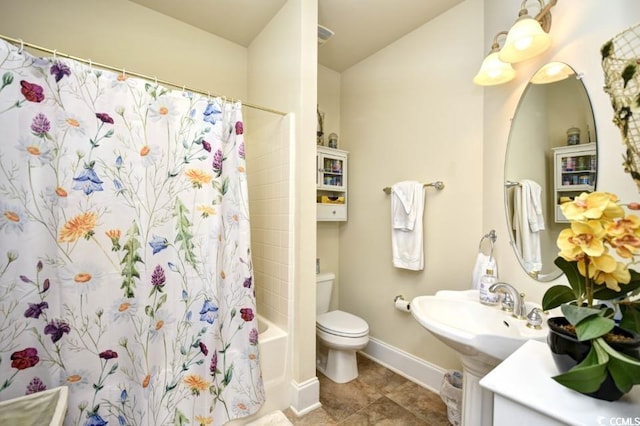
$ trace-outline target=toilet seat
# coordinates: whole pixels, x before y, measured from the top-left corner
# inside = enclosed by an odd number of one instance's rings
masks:
[[[363,319],[352,314],[340,310],[336,310],[318,315],[316,319],[316,328],[321,331],[331,335],[348,338],[358,338],[367,336],[369,332],[368,325]]]

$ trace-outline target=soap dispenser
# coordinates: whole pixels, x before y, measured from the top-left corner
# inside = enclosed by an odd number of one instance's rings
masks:
[[[493,264],[487,265],[486,273],[480,278],[479,287],[479,301],[484,304],[489,305],[496,305],[499,301],[499,293],[490,292],[489,289],[493,284],[497,282],[497,278],[494,273]]]

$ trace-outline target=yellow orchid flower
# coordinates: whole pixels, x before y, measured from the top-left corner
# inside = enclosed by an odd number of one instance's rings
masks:
[[[560,256],[569,261],[575,261],[579,258],[583,257],[583,253],[580,247],[572,242],[572,238],[574,234],[570,228],[566,228],[561,231],[557,239],[557,245],[560,250],[559,255]]]
[[[640,218],[634,215],[630,215],[624,218],[609,224],[606,229],[609,243],[621,257],[629,259],[640,252]]]
[[[604,240],[605,230],[601,222],[596,220],[591,220],[587,222],[575,222],[571,223],[571,227],[561,231],[557,240],[557,245],[560,249],[559,255],[568,260],[576,260],[581,257],[581,253],[590,256],[601,256],[605,251]]]
[[[605,255],[600,258],[609,258],[607,259],[599,259],[603,262],[599,263],[595,263],[598,259],[593,259],[595,268],[594,281],[597,284],[605,284],[607,288],[616,291],[621,291],[619,284],[626,284],[630,282],[631,278],[630,273],[626,265],[620,262],[616,262],[611,256]],[[611,268],[611,262],[613,262],[613,268]],[[599,269],[604,266],[605,268]]]
[[[615,218],[624,217],[624,211],[622,207],[617,204],[618,198],[613,194],[602,192],[595,192],[591,193],[583,193],[576,197],[573,201],[561,204],[562,212],[567,219],[571,221],[583,221],[602,218],[611,220]]]
[[[630,215],[608,225],[607,232],[612,235],[617,236],[628,233],[633,234],[640,236],[640,218],[635,215]]]

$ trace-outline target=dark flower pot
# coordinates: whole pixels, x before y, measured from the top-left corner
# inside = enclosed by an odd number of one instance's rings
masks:
[[[560,373],[565,373],[578,364],[586,357],[591,348],[591,342],[587,341],[583,342],[577,340],[576,335],[562,328],[570,324],[565,317],[552,317],[547,320],[549,331],[547,342],[549,346],[556,366]],[[632,340],[625,342],[607,342],[610,346],[618,351],[640,360],[640,336],[615,326],[614,332],[630,338]],[[609,401],[615,401],[621,398],[624,394],[616,386],[609,373],[607,377],[598,390],[592,393],[585,394],[594,398]]]

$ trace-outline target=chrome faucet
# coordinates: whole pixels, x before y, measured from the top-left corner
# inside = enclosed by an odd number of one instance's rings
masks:
[[[519,319],[526,319],[527,315],[526,306],[524,300],[524,293],[520,293],[511,285],[507,283],[501,282],[497,282],[489,287],[489,291],[493,293],[500,292],[505,294],[505,296],[509,296],[513,304],[513,316]]]

